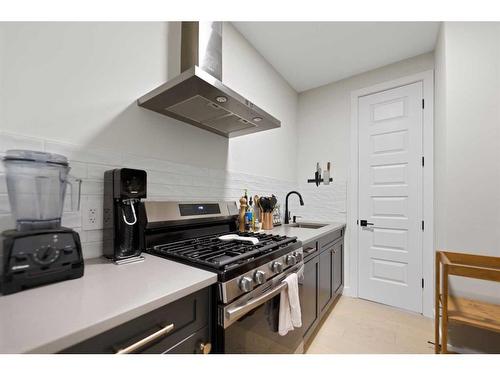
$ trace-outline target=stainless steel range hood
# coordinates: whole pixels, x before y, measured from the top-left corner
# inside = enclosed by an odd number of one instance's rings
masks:
[[[138,99],[138,105],[162,114],[229,138],[280,127],[280,121],[269,114],[222,83],[222,22],[182,22],[181,31],[181,74]]]

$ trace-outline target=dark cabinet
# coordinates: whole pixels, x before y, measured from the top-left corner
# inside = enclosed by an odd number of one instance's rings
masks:
[[[333,295],[332,290],[332,284],[333,262],[333,252],[329,249],[324,249],[319,256],[319,266],[320,270],[319,277],[320,278],[319,285],[319,301],[320,311],[323,311],[328,305]]]
[[[315,257],[305,262],[304,267],[304,278],[302,282],[302,291],[301,295],[302,309],[302,318],[303,322],[304,336],[308,335],[319,318],[318,298],[319,284],[319,257]]]
[[[303,333],[304,341],[306,346],[311,340],[317,326],[327,313],[335,300],[343,292],[344,278],[343,254],[344,228],[327,234],[312,242],[303,245],[305,262],[304,269],[303,292],[301,296],[301,304],[303,324]]]
[[[334,296],[340,293],[342,288],[344,284],[344,271],[343,264],[344,260],[343,255],[343,246],[344,248],[343,242],[339,242],[334,246],[333,251],[333,255],[332,259],[333,265],[332,264],[333,269],[332,278],[332,291]]]
[[[175,301],[84,341],[62,351],[64,353],[111,354],[121,352],[129,353],[154,354],[172,353],[179,354],[205,353],[211,345],[210,315],[211,293],[210,288],[206,288]]]

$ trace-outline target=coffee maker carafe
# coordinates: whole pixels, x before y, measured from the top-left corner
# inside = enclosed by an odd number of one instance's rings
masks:
[[[16,224],[16,228],[2,232],[0,244],[0,291],[4,294],[8,294],[32,287],[53,282],[82,277],[84,268],[81,246],[78,233],[69,228],[61,227],[61,218],[65,203],[66,191],[69,186],[70,191],[69,210],[74,211],[79,209],[81,181],[72,177],[68,173],[70,169],[67,158],[57,154],[27,150],[8,150],[3,160],[5,167],[7,188],[12,215]]]
[[[105,171],[104,198],[104,255],[118,264],[127,263],[145,259],[139,255],[143,252],[139,219],[142,209],[141,199],[146,198],[147,175],[144,170],[123,168]]]

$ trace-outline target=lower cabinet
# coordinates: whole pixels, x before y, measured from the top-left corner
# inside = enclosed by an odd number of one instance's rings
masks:
[[[308,335],[313,329],[319,318],[318,300],[319,282],[319,257],[315,257],[304,263],[304,275],[302,292],[301,297],[301,309],[304,331],[304,336]]]
[[[211,339],[210,288],[206,288],[157,309],[64,350],[60,353],[71,353],[104,354],[121,353],[162,354],[170,353],[181,354],[206,353],[210,351]]]
[[[334,295],[338,295],[342,290],[344,283],[344,266],[343,268],[344,260],[344,245],[342,240],[335,245],[333,249],[332,264],[333,273],[332,274],[332,291]]]
[[[320,311],[324,311],[329,304],[333,295],[332,292],[333,256],[333,252],[330,250],[324,250],[319,256],[320,277],[319,288],[319,301]]]
[[[303,324],[303,334],[306,345],[310,340],[315,329],[321,320],[325,315],[336,298],[342,293],[344,284],[344,257],[343,253],[344,247],[344,228],[328,234],[311,243],[304,244],[304,248],[318,249],[318,251],[311,251],[309,256],[305,251],[303,288],[304,292],[301,296],[301,304]]]

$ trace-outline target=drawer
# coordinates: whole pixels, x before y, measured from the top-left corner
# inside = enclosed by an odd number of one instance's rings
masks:
[[[318,240],[320,252],[322,252],[327,249],[331,248],[337,241],[343,237],[344,233],[344,229],[340,229],[330,233],[329,233],[322,237]]]
[[[167,326],[173,324],[172,330],[168,331],[133,351],[135,353],[163,353],[174,347],[192,334],[209,325],[210,313],[210,289],[206,288],[171,303],[100,334],[83,342],[62,351],[62,353],[114,353],[155,334]]]
[[[314,241],[303,245],[303,252],[304,260],[313,257],[318,254],[318,241]]]

